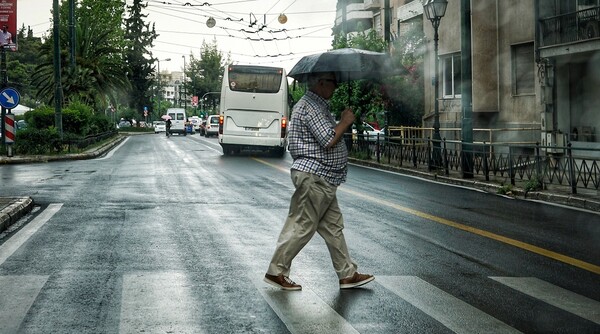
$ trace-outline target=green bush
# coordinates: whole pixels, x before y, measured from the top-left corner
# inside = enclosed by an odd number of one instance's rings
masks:
[[[18,132],[17,131],[15,143],[15,151],[21,155],[28,155],[47,154],[51,152],[60,152],[62,144],[58,131],[53,127],[45,129],[28,128]]]
[[[70,133],[79,136],[86,136],[105,132],[112,130],[110,119],[103,115],[95,115],[91,107],[77,101],[69,104],[68,107],[62,110],[62,121],[63,133]],[[44,106],[35,109],[26,113],[25,118],[30,127],[42,130],[55,126],[55,112],[53,107]]]
[[[17,133],[17,137],[15,150],[21,154],[49,154],[62,152],[66,147],[70,151],[72,147],[84,148],[90,142],[83,139],[87,136],[103,133],[114,130],[114,128],[109,118],[103,114],[95,115],[92,108],[80,102],[75,101],[70,103],[62,112],[63,139],[61,142],[58,131],[55,127],[55,111],[53,107],[43,106],[27,112],[24,117],[28,125],[28,131],[23,130]]]
[[[30,128],[39,129],[47,129],[54,126],[55,120],[55,114],[54,109],[48,106],[43,106],[27,112],[26,112],[24,116],[27,123]]]
[[[531,179],[527,181],[524,187],[524,188],[526,194],[532,191],[538,191],[543,189],[543,180],[540,176],[536,174],[537,175],[533,175]]]
[[[114,126],[111,121],[110,118],[104,115],[93,115],[90,119],[90,126],[89,124],[90,133],[95,134],[102,133],[114,130]]]

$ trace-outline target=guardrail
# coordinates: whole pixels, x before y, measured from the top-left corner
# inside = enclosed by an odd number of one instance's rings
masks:
[[[106,132],[87,136],[83,138],[71,139],[63,139],[63,145],[65,145],[68,153],[71,153],[72,148],[75,148],[81,150],[86,148],[98,142],[105,140],[114,136],[118,134],[118,130],[112,130]]]
[[[351,155],[361,159],[367,159],[400,167],[425,168],[429,171],[436,171],[445,175],[452,173],[467,174],[490,181],[514,185],[519,183],[532,185],[536,184],[545,188],[549,186],[568,187],[568,191],[575,195],[580,190],[600,190],[600,160],[596,157],[600,156],[600,149],[592,148],[573,148],[570,142],[565,147],[553,146],[543,146],[538,143],[532,145],[476,143],[464,144],[460,141],[441,140],[437,141],[428,138],[406,137],[372,138],[355,134],[345,138]]]

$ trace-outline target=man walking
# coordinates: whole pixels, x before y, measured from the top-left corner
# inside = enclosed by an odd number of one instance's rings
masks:
[[[295,189],[290,205],[288,216],[278,239],[276,248],[264,279],[268,283],[284,290],[301,290],[301,286],[292,281],[289,277],[291,262],[300,251],[310,240],[316,231],[326,242],[332,260],[333,266],[338,276],[341,289],[357,287],[374,280],[374,276],[358,273],[356,264],[350,257],[344,236],[342,232],[344,227],[343,217],[337,201],[336,192],[338,186],[346,180],[347,170],[348,151],[342,139],[347,128],[351,126],[356,118],[350,109],[343,110],[340,121],[337,125],[330,112],[328,100],[332,97],[337,85],[335,73],[314,73],[308,80],[309,90],[295,106],[291,118],[289,134],[289,150],[294,160],[291,169],[291,176]]]

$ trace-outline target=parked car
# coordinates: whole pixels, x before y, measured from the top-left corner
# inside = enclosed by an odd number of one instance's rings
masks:
[[[155,133],[166,132],[166,125],[164,121],[154,121],[153,124]]]
[[[355,124],[352,127],[353,138],[358,138],[364,140],[372,142],[376,142],[379,138],[379,141],[385,141],[385,129],[376,129],[370,124],[365,122],[361,125],[363,126],[363,130],[361,136],[356,136],[358,135]]]
[[[193,125],[194,130],[197,132],[200,130],[200,126],[202,122],[202,120],[200,117],[196,116],[191,116],[193,117],[189,117],[188,119]]]
[[[131,127],[131,123],[129,121],[125,120],[122,120],[118,123],[118,127],[119,129],[124,128]]]
[[[207,118],[204,133],[205,137],[216,136],[218,135],[219,125],[219,119],[220,115],[209,115]]]
[[[18,131],[26,129],[28,125],[25,120],[18,120],[16,123],[16,130]]]

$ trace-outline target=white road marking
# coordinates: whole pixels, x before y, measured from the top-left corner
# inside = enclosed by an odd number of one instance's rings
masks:
[[[230,249],[239,256],[240,261],[250,267],[249,278],[267,302],[291,333],[317,333],[321,334],[338,333],[350,334],[358,332],[353,326],[334,310],[310,289],[304,285],[302,291],[282,291],[264,282],[263,278],[269,263],[256,263],[257,253],[248,251],[244,244],[243,239],[245,235],[244,231],[235,228],[228,224],[220,224],[219,228],[221,232],[220,236]],[[273,214],[273,212],[255,214],[263,216]],[[299,284],[303,284],[296,276],[294,280]],[[231,217],[221,218],[227,220]],[[208,214],[214,213],[208,210]]]
[[[0,276],[0,333],[17,333],[21,323],[47,280],[49,276],[33,275],[13,275],[11,276]]]
[[[341,333],[347,334],[359,332],[347,321],[320,298],[311,290],[304,286],[302,291],[283,291],[276,288],[268,287],[262,280],[255,280],[254,284],[267,302],[286,326],[291,333],[315,333],[326,334],[330,333],[334,334]],[[296,283],[303,285],[299,280],[295,279]]]
[[[51,204],[42,212],[29,223],[27,224],[12,237],[5,242],[4,244],[0,245],[0,266],[22,245],[42,226],[57,212],[59,211],[63,204],[59,203],[60,204]]]
[[[128,137],[120,143],[117,147],[112,149],[104,156],[94,160],[101,160],[110,159],[116,151],[124,145],[130,138],[131,137]]]
[[[185,274],[177,272],[141,272],[124,275],[121,304],[120,333],[201,333],[198,328],[197,319],[200,312],[199,305],[190,297],[193,295],[190,283],[186,279]]]
[[[406,301],[441,323],[448,328],[456,333],[522,333],[499,320],[453,296],[415,276],[377,276],[376,282],[383,286]]]
[[[490,277],[490,278],[511,288],[535,298],[543,301],[551,305],[598,324],[600,324],[600,302],[588,298],[559,287],[534,277]]]

